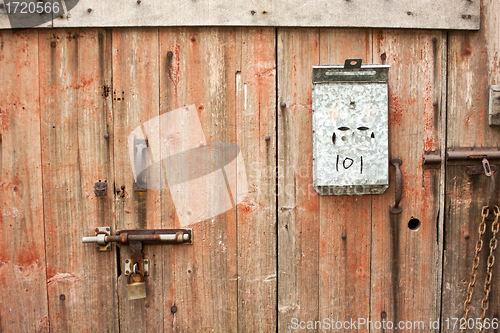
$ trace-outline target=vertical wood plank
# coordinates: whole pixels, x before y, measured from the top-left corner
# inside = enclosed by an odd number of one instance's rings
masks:
[[[48,332],[49,328],[46,283],[46,268],[42,189],[39,88],[38,73],[38,31],[31,30],[19,32],[5,31],[0,32],[0,58],[2,97],[0,101],[0,241],[0,303],[0,332],[27,332],[31,331]]]
[[[412,323],[412,332],[429,332],[429,319],[437,320],[439,316],[438,300],[440,296],[438,230],[439,191],[440,177],[440,170],[423,170],[422,164],[424,151],[440,149],[441,135],[441,100],[436,98],[442,90],[442,61],[446,34],[434,31],[416,31],[384,30],[374,32],[374,61],[391,65],[389,72],[389,134],[390,158],[402,157],[403,197],[401,203],[402,213],[398,215],[390,214],[389,209],[394,203],[394,167],[390,167],[390,186],[384,195],[373,196],[372,219],[371,321],[390,321],[396,326],[400,321]],[[412,219],[418,219],[418,227],[412,231],[408,222]],[[381,327],[374,327],[373,331],[383,331]]]
[[[448,120],[447,143],[449,147],[497,147],[500,143],[500,135],[498,127],[488,126],[489,86],[500,84],[500,24],[498,20],[500,5],[497,1],[486,0],[481,3],[481,28],[478,33],[462,32],[449,32]],[[468,176],[466,167],[447,166],[445,238],[443,289],[443,303],[442,308],[443,318],[461,318],[463,314],[463,306],[469,281],[475,246],[477,240],[482,207],[487,204],[487,189],[490,180],[483,175]],[[486,270],[486,262],[489,251],[489,240],[491,236],[491,221],[487,221],[487,231],[483,237],[484,241],[469,318],[479,318],[481,314],[481,301],[484,295],[483,289]],[[486,318],[499,318],[500,312],[500,269],[497,261],[494,268],[489,307]],[[442,322],[442,332],[453,332],[453,326]],[[490,328],[484,332],[496,331]],[[497,248],[496,254],[497,260],[499,255]],[[498,172],[496,177],[498,189]]]
[[[168,310],[175,304],[177,313],[165,312],[165,330],[170,331],[206,331],[235,332],[237,328],[237,250],[236,215],[233,209],[219,215],[191,225],[194,235],[194,244],[189,246],[171,247],[165,249],[168,260],[163,268],[165,276],[165,288],[169,290],[165,302]],[[186,105],[195,105],[206,141],[209,146],[211,142],[236,142],[235,105],[235,68],[241,57],[237,52],[239,40],[235,29],[219,28],[177,28],[160,30],[160,68],[161,113],[172,111]],[[162,191],[162,215],[168,227],[173,228],[180,227],[178,216],[182,207],[175,208],[169,189]],[[204,201],[196,193],[192,193],[193,203],[197,200]],[[179,136],[190,135],[179,128]],[[185,191],[189,191],[189,186],[185,186]]]
[[[113,86],[112,91],[114,120],[115,178],[116,222],[117,230],[126,229],[162,229],[160,190],[150,189],[141,193],[134,190],[134,179],[129,154],[128,139],[133,130],[159,115],[159,96],[158,29],[154,28],[113,29],[112,57],[113,65]],[[131,252],[129,246],[121,246],[120,251],[121,274],[118,278],[118,286],[120,329],[126,332],[161,332],[164,328],[162,319],[165,309],[163,302],[164,295],[163,284],[163,268],[165,264],[161,246],[147,246],[143,248],[144,257],[151,260],[151,273],[146,279],[147,298],[129,301],[127,295],[127,286],[128,278],[125,274],[124,264],[126,259],[130,259]]]
[[[40,51],[40,86],[42,118],[41,122],[45,225],[47,261],[47,282],[51,330],[56,331],[118,331],[116,292],[116,260],[113,252],[99,252],[91,245],[81,243],[82,236],[93,235],[95,226],[113,226],[113,148],[104,136],[112,127],[111,104],[110,98],[104,94],[104,87],[111,85],[110,60],[111,35],[104,30],[98,29],[85,30],[69,29],[65,30],[40,30],[39,45]],[[108,182],[108,192],[106,197],[97,197],[94,193],[94,183],[100,180]]]
[[[319,29],[279,29],[277,38],[278,76],[278,104],[286,103],[286,107],[279,107],[277,112],[278,150],[278,303],[278,332],[290,331],[293,318],[309,321],[319,320],[319,246],[320,218],[319,197],[312,187],[312,131],[311,84],[312,66],[320,64]]]
[[[371,206],[372,196],[367,194],[362,196],[320,196],[320,204],[319,267],[319,316],[320,320],[325,318],[344,321],[352,319],[369,318],[370,312]],[[361,58],[365,64],[372,64],[372,30],[366,29],[320,29],[320,64],[343,64],[347,58]],[[323,331],[329,331],[328,325],[323,325]],[[352,331],[348,328],[339,331]],[[330,324],[329,320],[323,323]],[[308,135],[313,136],[309,131]]]
[[[276,30],[269,28],[257,28],[255,29],[241,29],[241,60],[240,69],[236,71],[236,109],[237,141],[241,148],[244,156],[249,193],[246,200],[237,207],[238,228],[238,330],[250,332],[276,332],[277,297],[276,202],[276,67],[275,45]]]

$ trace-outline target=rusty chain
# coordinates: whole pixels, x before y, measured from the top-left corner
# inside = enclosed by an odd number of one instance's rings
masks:
[[[486,312],[489,306],[489,296],[491,288],[491,283],[493,270],[493,266],[495,262],[494,252],[497,246],[497,241],[496,237],[499,230],[499,226],[500,209],[495,205],[494,210],[495,218],[492,227],[493,234],[489,245],[490,247],[490,251],[487,263],[487,270],[484,288],[484,296],[481,305],[482,312],[481,319],[481,325],[477,332],[479,333],[483,331],[484,325],[483,323],[486,316]],[[483,247],[483,242],[482,238],[487,228],[486,219],[489,214],[489,206],[484,206],[481,213],[482,219],[478,231],[478,239],[475,248],[475,255],[471,271],[471,276],[467,291],[467,296],[463,306],[464,314],[463,318],[466,323],[470,310],[472,297],[473,295],[477,276],[480,257],[480,253]]]
[[[486,230],[486,218],[489,214],[489,209],[486,205],[482,210],[482,221],[479,226],[478,235],[478,239],[475,248],[475,256],[472,267],[471,276],[467,291],[467,295],[466,300],[464,303],[464,315],[463,317],[466,321],[470,310],[470,305],[475,286],[477,274],[477,270],[479,265],[479,257],[483,246],[483,242],[482,237]]]
[[[487,310],[489,306],[489,296],[491,288],[491,283],[493,270],[493,266],[495,262],[494,252],[497,246],[497,241],[496,237],[499,230],[499,221],[500,211],[498,206],[494,206],[494,212],[495,218],[492,227],[492,237],[490,241],[490,251],[487,262],[487,271],[485,280],[484,291],[484,295],[481,306],[482,312],[481,318],[481,322],[484,322]],[[483,331],[484,324],[479,328],[478,333]]]

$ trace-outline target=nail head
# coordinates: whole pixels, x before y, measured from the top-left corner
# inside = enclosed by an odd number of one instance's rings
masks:
[[[342,234],[341,238],[344,240],[347,238],[346,234]]]
[[[168,51],[167,53],[167,57],[169,58],[173,57],[173,52],[172,51]]]
[[[105,135],[104,133],[104,138],[107,139],[109,138],[109,134],[107,132]]]
[[[65,300],[65,295],[63,294],[60,295],[60,300],[63,301]]]
[[[265,141],[270,141],[270,136],[266,136],[265,139]]]
[[[171,307],[171,311],[172,313],[176,313],[177,312],[177,308],[175,305]]]
[[[55,48],[56,46],[56,42],[52,41],[54,42],[50,42],[52,43],[50,44],[52,48]]]
[[[387,316],[386,312],[384,310],[381,314],[381,318],[386,318]]]
[[[88,8],[87,12],[88,10],[88,13],[92,12],[92,9],[90,8]]]
[[[285,102],[281,102],[280,106],[283,108],[287,107],[286,106],[286,103]]]

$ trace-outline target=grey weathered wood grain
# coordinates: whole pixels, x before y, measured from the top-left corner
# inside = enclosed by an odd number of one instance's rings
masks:
[[[107,1],[87,0],[80,0],[76,6],[68,13],[53,19],[52,26],[57,27],[170,26],[253,26],[340,27],[369,27],[443,29],[460,29],[477,30],[479,26],[479,1],[456,0],[451,3],[449,0],[423,0],[419,1],[405,0],[396,1],[366,0],[347,1],[343,0],[328,1],[322,0],[313,0],[305,2],[300,0],[277,0],[273,1],[255,0],[251,1],[239,0],[234,1],[216,0],[182,1],[176,0],[167,2],[161,1],[111,0]],[[11,28],[4,8],[0,13],[0,28]],[[47,23],[43,26],[51,25]]]
[[[279,29],[277,39],[278,65],[278,111],[277,115],[278,159],[278,185],[277,189],[278,203],[278,332],[286,332],[291,330],[291,319],[296,318],[303,320],[319,320],[319,269],[320,199],[312,186],[312,125],[311,89],[312,66],[320,64],[319,29]],[[281,103],[285,103],[286,107],[280,107]]]
[[[480,30],[477,34],[449,32],[448,101],[447,141],[448,147],[498,147],[500,143],[500,128],[488,126],[488,92],[490,85],[500,84],[500,65],[498,55],[500,51],[500,27],[498,17],[500,5],[497,1],[486,0],[482,2],[481,11],[483,18]],[[443,318],[463,317],[463,306],[469,281],[475,246],[478,236],[478,228],[481,221],[481,208],[488,203],[487,197],[489,181],[484,175],[468,176],[465,167],[448,166],[446,181],[446,202],[442,310]],[[478,273],[474,296],[472,300],[469,318],[478,318],[481,314],[481,301],[484,294],[483,289],[486,270],[486,261],[489,250],[489,240],[491,236],[491,221],[488,221]],[[489,309],[485,318],[498,318],[500,307],[500,269],[498,248],[496,254],[497,259],[494,267]],[[442,332],[456,332],[452,328],[443,323]],[[490,328],[484,332],[496,332]],[[497,172],[497,190],[499,185]]]

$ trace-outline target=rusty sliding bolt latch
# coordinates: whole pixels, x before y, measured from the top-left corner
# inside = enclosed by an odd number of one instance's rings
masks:
[[[137,230],[125,230],[117,231],[115,236],[109,233],[110,227],[101,227],[96,229],[96,235],[82,238],[82,243],[96,243],[102,246],[112,242],[116,242],[120,244],[130,245],[130,243],[139,242],[147,244],[181,244],[183,243],[192,244],[192,229],[159,229]],[[103,232],[107,229],[107,233]]]
[[[173,245],[180,244],[193,244],[193,234],[192,229],[159,229],[137,230],[121,230],[116,232],[116,235],[111,235],[110,227],[97,227],[95,236],[85,237],[81,238],[83,243],[96,243],[97,247],[99,251],[111,251],[111,243],[114,242],[121,245],[128,245],[131,250],[131,258],[125,260],[125,275],[130,276],[127,285],[129,300],[145,298],[146,294],[144,276],[149,275],[149,269],[150,263],[148,259],[145,259],[142,250],[144,244],[169,244]]]

